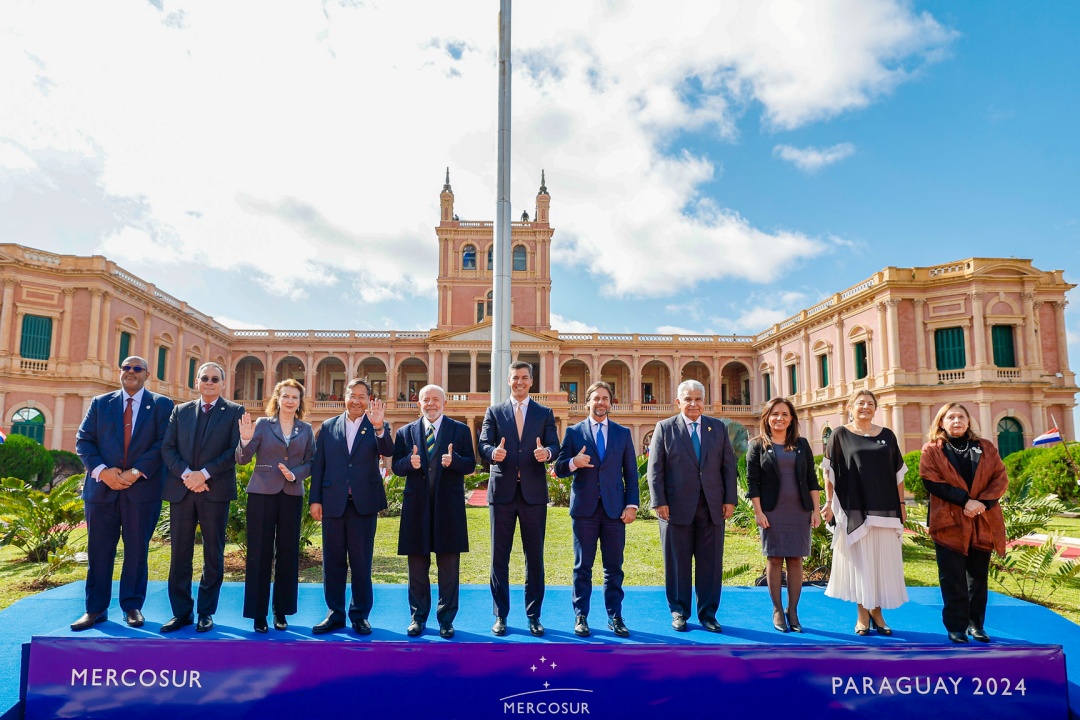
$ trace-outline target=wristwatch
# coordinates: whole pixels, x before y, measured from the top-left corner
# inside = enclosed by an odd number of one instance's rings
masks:
[[[130,471],[133,477],[137,480],[141,478],[142,477],[142,473],[136,468],[131,468]]]

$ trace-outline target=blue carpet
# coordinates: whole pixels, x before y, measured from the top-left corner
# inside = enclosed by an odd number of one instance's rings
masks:
[[[910,602],[885,614],[894,636],[854,636],[855,606],[825,597],[821,588],[805,588],[799,610],[805,633],[780,634],[771,626],[771,607],[766,588],[733,587],[725,589],[718,619],[724,627],[723,635],[708,633],[693,621],[687,634],[672,630],[662,587],[627,587],[623,616],[633,635],[627,640],[616,638],[606,626],[600,590],[593,591],[592,638],[580,639],[572,633],[574,617],[568,586],[548,586],[542,619],[548,631],[543,638],[533,638],[526,629],[522,589],[513,589],[508,636],[499,639],[491,634],[491,599],[487,586],[470,585],[461,587],[461,610],[455,622],[456,642],[714,644],[739,645],[778,644],[820,645],[842,643],[860,645],[949,644],[940,620],[941,598],[937,587],[909,588]],[[416,639],[406,638],[405,631],[410,619],[405,585],[377,585],[371,620],[374,633],[363,639],[348,630],[315,637],[309,629],[326,615],[321,584],[300,584],[299,613],[290,617],[289,631],[254,634],[250,620],[242,618],[242,583],[224,584],[215,630],[198,636],[191,627],[174,634],[191,638],[246,638],[264,642],[441,642],[430,626],[437,626],[432,615],[426,635]],[[0,613],[0,715],[18,703],[22,644],[35,635],[73,635],[67,626],[83,612],[83,582],[77,582],[28,597]],[[997,644],[1027,643],[1063,645],[1067,656],[1080,657],[1080,627],[1045,608],[991,592],[986,629]],[[140,630],[128,628],[116,603],[110,609],[110,621],[81,634],[86,637],[158,637],[158,627],[171,616],[165,582],[151,582],[143,610],[148,625]],[[1080,716],[1080,662],[1074,661],[1068,667],[1071,714]]]

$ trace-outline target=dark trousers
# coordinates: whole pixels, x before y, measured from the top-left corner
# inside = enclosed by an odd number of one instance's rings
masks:
[[[345,611],[346,580],[350,566],[352,571],[351,600],[347,611],[350,622],[368,618],[373,604],[372,574],[373,552],[377,526],[377,514],[359,514],[350,498],[342,516],[334,518],[324,516],[322,524],[323,552],[323,580],[325,601],[330,612],[328,617],[335,621],[345,621]]]
[[[208,493],[188,492],[181,501],[170,503],[170,517],[172,552],[168,582],[168,590],[173,616],[181,618],[190,616],[195,606],[192,597],[193,562],[196,526],[201,529],[203,548],[203,568],[199,586],[197,609],[198,615],[211,615],[216,612],[224,571],[224,554],[230,501],[212,501],[205,497]]]
[[[110,605],[115,557],[119,540],[123,538],[124,554],[119,587],[119,602],[122,610],[142,609],[146,594],[148,577],[148,546],[160,515],[161,501],[139,503],[131,502],[125,492],[118,492],[112,502],[86,502],[85,508],[88,542],[88,570],[85,585],[85,608],[87,612],[105,612]]]
[[[690,616],[691,599],[692,561],[696,563],[696,575],[697,613],[699,620],[714,620],[719,606],[722,587],[724,539],[724,525],[713,525],[705,497],[701,493],[692,525],[677,525],[660,520],[660,535],[665,568],[665,586],[667,599],[671,613],[685,618]]]
[[[526,576],[524,589],[526,614],[528,618],[539,619],[545,592],[545,576],[543,552],[546,530],[547,504],[530,504],[524,501],[519,482],[514,498],[508,503],[489,505],[492,553],[490,579],[494,615],[504,618],[508,616],[510,605],[509,563],[512,550],[516,524],[520,524],[522,546],[524,551]]]
[[[965,632],[969,626],[979,629],[983,629],[988,598],[988,576],[990,553],[970,547],[967,556],[936,543],[935,550],[938,567],[940,588],[944,604],[941,617],[948,632]]]
[[[303,496],[286,495],[283,491],[276,494],[249,494],[247,504],[247,554],[243,616],[247,618],[266,618],[270,607],[271,591],[271,580],[273,577],[273,611],[275,615],[291,615],[297,612],[300,531],[302,516]]]
[[[435,553],[439,596],[436,611],[436,618],[439,624],[452,624],[458,611],[459,603],[459,587],[460,553]],[[430,554],[409,554],[408,559],[408,596],[412,619],[422,623],[426,622],[430,612],[431,602],[431,592],[429,574],[431,559]]]
[[[621,518],[611,519],[604,510],[602,502],[598,502],[596,511],[590,517],[571,517],[574,548],[574,558],[572,603],[576,615],[589,616],[592,587],[592,573],[598,541],[600,546],[604,576],[604,598],[605,608],[609,617],[620,616],[624,593],[622,589],[624,574],[622,568],[624,554],[626,530]]]

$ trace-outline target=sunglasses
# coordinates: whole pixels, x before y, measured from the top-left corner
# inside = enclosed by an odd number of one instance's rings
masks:
[[[140,365],[123,365],[121,368],[123,372],[130,372],[139,373],[143,372],[147,369]]]
[[[200,381],[204,383],[217,383],[221,381],[221,377],[212,377],[204,375],[200,377]]]

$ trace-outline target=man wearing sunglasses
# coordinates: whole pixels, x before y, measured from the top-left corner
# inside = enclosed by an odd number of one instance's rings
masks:
[[[146,594],[148,574],[148,546],[160,514],[165,471],[161,455],[162,440],[173,408],[172,400],[143,388],[149,374],[147,361],[139,357],[127,357],[120,365],[121,390],[94,397],[77,433],[76,450],[87,470],[83,491],[88,540],[88,569],[85,587],[85,614],[70,626],[73,631],[86,630],[107,619],[116,551],[119,540],[123,539],[124,555],[119,587],[119,604],[129,626],[140,627],[145,623],[141,610]]]
[[[197,632],[206,632],[214,628],[212,615],[216,612],[224,570],[224,554],[230,502],[237,499],[235,451],[240,442],[239,421],[245,412],[243,407],[222,397],[225,376],[223,367],[210,361],[199,367],[197,389],[201,398],[175,406],[161,447],[168,473],[162,499],[169,501],[172,550],[168,588],[173,617],[160,628],[163,633],[175,631],[193,623],[193,610],[198,610]],[[203,543],[203,571],[199,586],[197,609],[192,597],[192,564],[197,524],[201,528]]]

